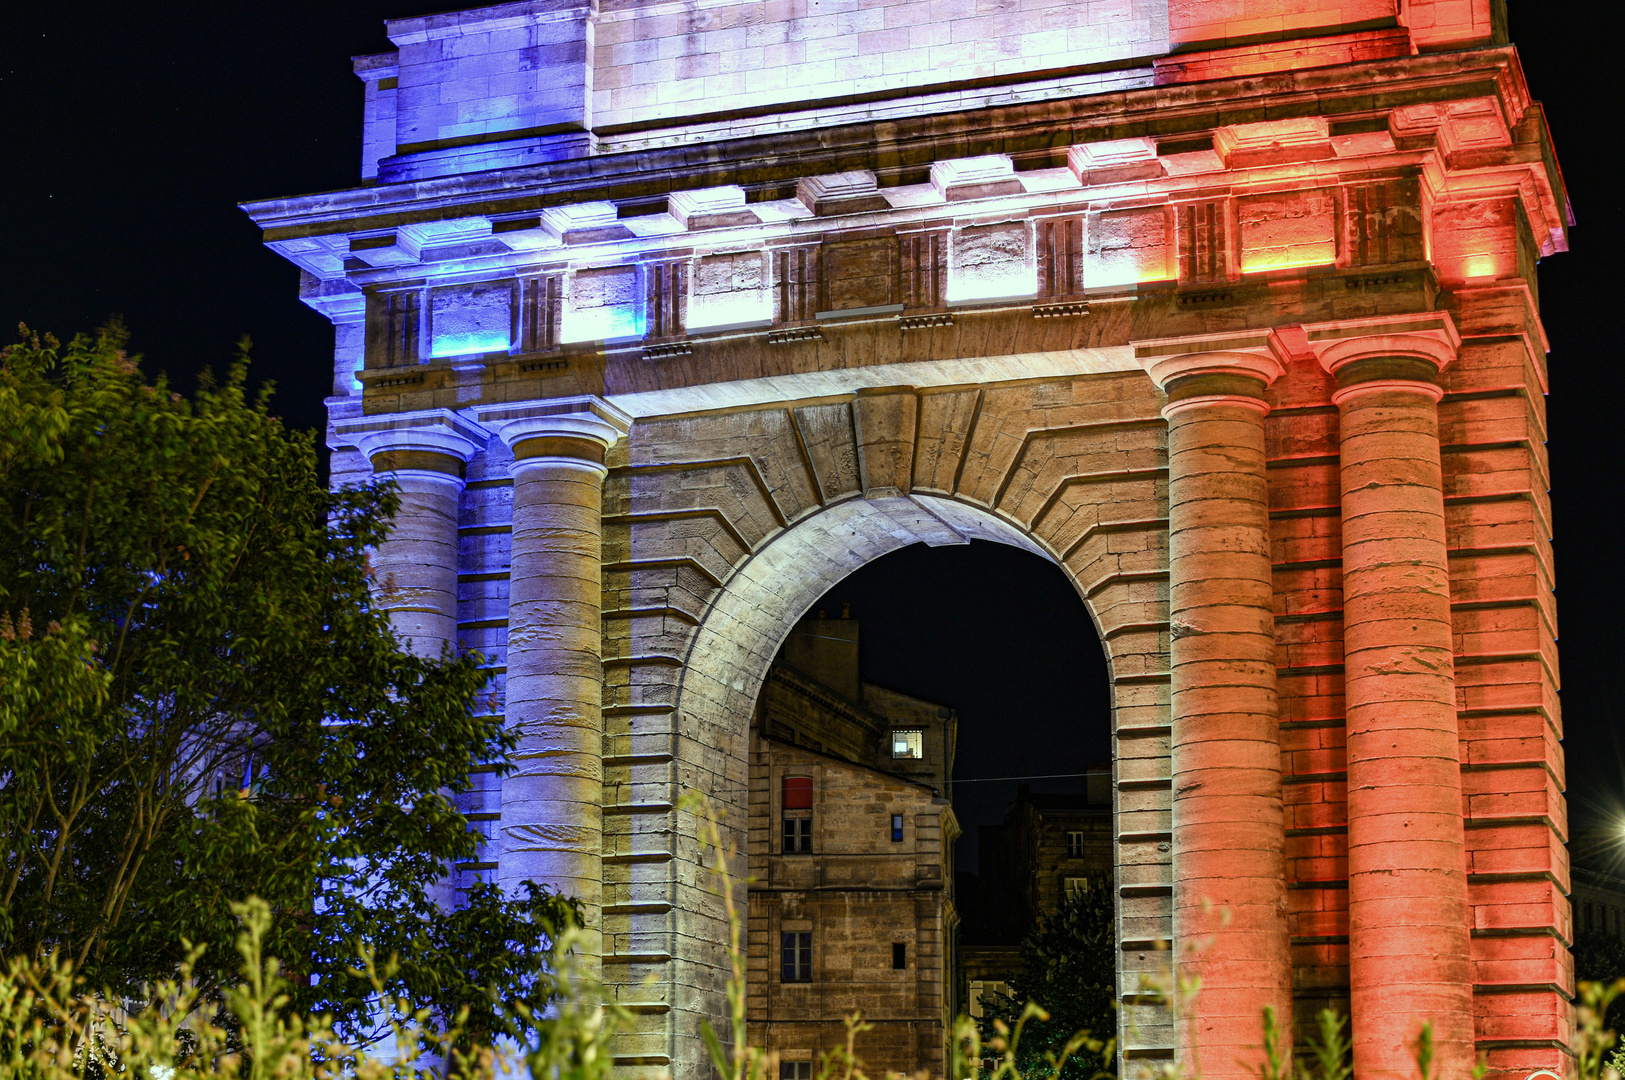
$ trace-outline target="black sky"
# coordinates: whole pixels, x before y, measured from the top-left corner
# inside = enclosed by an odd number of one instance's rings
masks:
[[[389,48],[381,21],[456,6],[419,0],[240,0],[227,4],[9,4],[0,23],[0,339],[18,322],[66,336],[120,313],[133,331],[135,348],[185,386],[203,365],[222,365],[244,333],[255,339],[256,375],[277,381],[277,409],[295,426],[318,427],[330,375],[332,333],[324,320],[297,302],[295,269],[260,246],[257,231],[235,205],[243,200],[354,186],[358,171],[361,91],[348,58]],[[1572,252],[1545,260],[1540,269],[1542,302],[1551,344],[1550,440],[1571,808],[1575,818],[1625,814],[1625,747],[1619,738],[1622,553],[1621,429],[1625,427],[1625,361],[1619,345],[1618,259],[1625,245],[1622,179],[1616,167],[1622,112],[1618,54],[1625,4],[1510,2],[1511,25],[1534,96],[1545,103],[1576,216]],[[1055,570],[1028,555],[969,549],[913,550],[876,562],[836,589],[865,621],[867,678],[958,706],[966,722],[959,769],[962,776],[1041,772],[1063,751],[1077,766],[1104,753],[1104,686],[1100,650],[1078,601]]]

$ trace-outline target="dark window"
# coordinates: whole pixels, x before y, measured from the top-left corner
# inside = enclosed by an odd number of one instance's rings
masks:
[[[895,970],[905,970],[907,966],[907,954],[906,943],[897,942],[892,944],[892,968]]]
[[[780,1063],[779,1072],[779,1080],[812,1080],[811,1061],[786,1061]]]
[[[781,932],[781,982],[810,982],[812,978],[812,932]]]
[[[891,840],[894,842],[900,842],[904,839],[903,830],[903,815],[894,813],[891,817]]]
[[[1085,834],[1080,831],[1072,831],[1067,834],[1068,858],[1081,858],[1084,854]]]
[[[810,814],[803,813],[796,816],[786,816],[783,820],[783,842],[782,851],[786,854],[810,854],[812,850],[811,838],[812,834],[812,820]]]

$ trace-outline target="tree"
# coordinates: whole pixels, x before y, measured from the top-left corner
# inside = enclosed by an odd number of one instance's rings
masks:
[[[1041,917],[1021,945],[1022,969],[1009,980],[1010,994],[983,998],[985,1014],[979,1024],[984,1047],[995,1035],[996,1020],[1013,1029],[1028,1002],[1036,1002],[1048,1012],[1049,1020],[1027,1022],[1017,1048],[1017,1065],[1023,1076],[1039,1080],[1053,1076],[1046,1054],[1060,1055],[1069,1038],[1083,1030],[1104,1042],[1115,1037],[1116,948],[1112,878],[1109,874],[1098,873],[1085,876],[1083,886],[1070,894],[1055,914]],[[1087,1080],[1114,1065],[1099,1054],[1082,1051],[1071,1058],[1056,1080]]]
[[[1579,933],[1575,937],[1572,951],[1576,980],[1594,982],[1610,985],[1625,977],[1625,942],[1603,931],[1592,930]],[[1625,1027],[1625,995],[1610,1002],[1605,1019],[1607,1027],[1618,1029]]]
[[[332,1012],[347,1037],[370,1038],[372,986],[355,972],[361,945],[400,961],[387,989],[448,1019],[466,1006],[471,1030],[484,1037],[517,1030],[516,1001],[541,1015],[549,990],[544,961],[550,929],[573,916],[572,904],[540,888],[507,900],[490,887],[472,887],[458,912],[440,914],[431,898],[452,865],[476,856],[477,839],[449,796],[466,790],[472,765],[504,761],[511,744],[494,710],[473,708],[487,681],[476,655],[411,656],[372,603],[367,551],[384,539],[399,499],[385,482],[329,493],[320,481],[313,436],[289,430],[268,411],[269,392],[246,394],[246,347],[222,384],[205,377],[191,401],[144,377],[116,327],[65,344],[27,335],[0,360],[0,746],[0,950],[39,955],[56,949],[93,984],[129,999],[178,969],[186,939],[207,949],[193,975],[212,993],[236,978],[234,901],[258,895],[273,911],[265,947],[297,973],[295,1007]]]

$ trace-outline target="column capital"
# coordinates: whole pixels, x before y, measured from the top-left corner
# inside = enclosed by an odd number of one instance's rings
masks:
[[[461,484],[464,465],[489,442],[489,432],[447,408],[355,417],[340,421],[334,427],[334,442],[339,445],[353,446],[369,460],[375,472],[452,478]]]
[[[1334,405],[1354,393],[1385,389],[1400,389],[1422,393],[1438,401],[1443,393],[1437,381],[1439,373],[1454,360],[1461,341],[1450,315],[1445,312],[1428,313],[1343,321],[1306,328],[1307,341],[1324,369],[1338,381],[1332,396]]]
[[[1263,394],[1285,371],[1291,352],[1273,329],[1146,340],[1133,342],[1136,358],[1169,399],[1162,416],[1199,404],[1223,403],[1238,404],[1264,412],[1269,410]]]
[[[479,421],[494,431],[513,452],[516,466],[532,461],[555,461],[584,462],[602,469],[607,450],[631,430],[632,417],[596,395],[489,407],[478,412]]]

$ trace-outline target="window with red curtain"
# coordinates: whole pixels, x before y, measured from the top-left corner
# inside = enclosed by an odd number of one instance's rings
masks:
[[[809,810],[813,808],[813,778],[804,776],[784,776],[783,781],[783,796],[782,809],[787,810]]]

